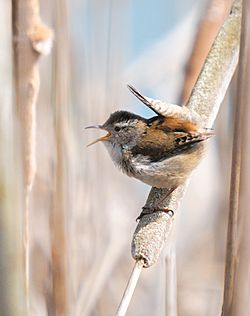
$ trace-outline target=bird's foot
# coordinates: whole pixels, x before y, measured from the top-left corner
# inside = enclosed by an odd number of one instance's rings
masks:
[[[167,214],[171,217],[175,216],[174,215],[174,211],[167,208],[163,208],[155,207],[144,206],[142,209],[142,211],[138,217],[137,217],[136,221],[139,221],[143,216],[152,214],[158,212],[163,212]]]

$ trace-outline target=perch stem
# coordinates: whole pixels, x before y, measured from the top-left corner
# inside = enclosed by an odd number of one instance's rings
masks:
[[[130,277],[129,279],[125,290],[123,296],[116,313],[116,316],[122,316],[126,315],[127,310],[129,305],[136,286],[144,264],[144,262],[145,261],[141,260],[136,261],[136,262]]]

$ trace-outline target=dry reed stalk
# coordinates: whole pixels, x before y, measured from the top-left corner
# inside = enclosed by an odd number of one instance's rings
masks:
[[[250,60],[249,56],[250,52],[250,4],[244,1],[243,6],[242,28],[238,78],[236,110],[233,147],[231,178],[230,203],[228,224],[227,247],[225,273],[224,298],[222,312],[222,316],[241,315],[249,315],[250,311],[249,299],[249,275],[248,271],[250,263],[250,257],[249,253],[250,245],[250,236],[249,231],[250,219],[248,205],[248,201],[250,193],[250,162],[249,158],[250,140],[250,113],[249,109],[250,97],[249,85],[250,81]]]
[[[216,36],[222,24],[228,13],[233,1],[223,0],[211,0],[208,5],[202,17],[195,40],[191,55],[187,65],[186,74],[182,91],[181,96],[181,103],[184,104],[188,101],[194,85],[198,77],[203,65],[205,60]]]
[[[231,79],[238,61],[241,13],[241,0],[236,0],[233,6],[230,14],[224,23],[210,51],[199,77],[193,90],[187,106],[198,113],[201,117],[204,126],[208,127],[212,127],[214,121]],[[145,263],[144,267],[149,267],[156,262],[161,252],[162,248],[171,229],[174,217],[162,212],[143,216],[138,225],[134,234],[132,242],[132,255],[135,260],[139,260],[144,259]],[[162,203],[163,207],[176,211],[185,191],[187,184],[179,187]],[[164,189],[158,189],[152,188],[147,201],[146,205],[154,205],[165,193]]]
[[[232,0],[212,0],[208,2],[207,6],[202,15],[192,50],[191,55],[187,64],[184,82],[181,94],[180,101],[181,104],[186,104],[191,94],[193,88],[208,54],[219,30],[228,14],[233,2]],[[165,260],[166,264],[166,311],[167,315],[177,315],[176,278],[177,278],[176,274],[175,259],[175,245],[170,246],[171,251],[167,253]],[[174,243],[171,240],[170,243]]]
[[[35,156],[36,121],[35,117],[36,113],[36,103],[40,85],[39,69],[38,64],[40,55],[49,53],[52,41],[53,35],[52,31],[46,26],[42,22],[39,15],[39,0],[13,0],[12,4],[13,10],[13,17],[12,21],[13,27],[14,58],[15,64],[16,98],[17,107],[20,117],[21,123],[23,144],[24,176],[24,180],[25,186],[28,191],[31,189],[34,179],[36,167]]]
[[[215,38],[218,33],[221,26],[226,17],[227,16],[232,5],[233,0],[210,0],[205,10],[200,23],[199,24],[198,32],[196,36],[194,44],[190,58],[187,66],[185,78],[182,91],[180,100],[182,104],[186,104],[189,98],[192,91],[194,85],[198,77],[207,56]]]
[[[138,280],[143,267],[144,262],[139,260],[137,261],[136,261],[135,265],[130,277],[126,288],[120,304],[116,313],[116,316],[125,316],[129,305],[136,286]]]
[[[0,158],[0,212],[1,210],[0,222],[0,315],[8,315],[23,316],[27,315],[25,304],[25,295],[24,264],[22,236],[22,227],[23,223],[22,204],[21,196],[22,192],[21,179],[21,167],[18,160],[20,156],[20,147],[16,136],[19,132],[15,119],[15,110],[13,107],[12,46],[11,11],[11,2],[7,1],[0,1],[0,30],[1,34],[0,49],[0,66],[1,70],[0,75],[0,100],[1,104],[0,113],[0,149],[1,153]]]
[[[24,223],[25,227],[24,232],[25,261],[26,281],[26,287],[27,305],[29,310],[29,250],[30,246],[29,225],[29,214],[30,194],[34,179],[36,167],[35,157],[36,139],[36,103],[40,85],[39,69],[38,64],[40,55],[49,53],[53,36],[52,31],[46,26],[42,22],[39,15],[39,0],[12,0],[12,19],[13,33],[14,53],[16,92],[16,103],[20,121],[21,129],[21,137],[23,161],[24,195]]]
[[[169,248],[165,258],[165,271],[166,275],[165,280],[165,296],[166,300],[165,307],[165,314],[168,316],[176,316],[178,315],[177,308],[177,283],[176,262],[176,250],[175,245],[172,241],[172,243]]]
[[[69,97],[68,91],[69,87],[69,70],[68,39],[67,10],[65,1],[57,0],[54,7],[55,17],[55,29],[56,37],[55,44],[54,67],[54,88],[55,118],[55,132],[56,150],[55,173],[55,182],[53,196],[53,208],[50,214],[51,245],[52,267],[52,305],[53,315],[68,316],[70,313],[69,307],[68,286],[68,269],[67,260],[68,256],[66,230],[66,213],[68,209],[67,200],[67,161],[67,151],[66,130],[67,126]]]

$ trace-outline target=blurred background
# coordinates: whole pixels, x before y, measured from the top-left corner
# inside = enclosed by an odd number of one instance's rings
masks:
[[[103,123],[114,110],[123,109],[148,117],[153,115],[128,92],[126,83],[134,85],[145,95],[173,103],[183,104],[188,99],[183,90],[190,71],[191,56],[202,20],[209,18],[205,30],[204,56],[229,7],[227,1],[195,0],[174,1],[170,0],[143,1],[139,0],[93,0],[53,1],[45,0],[40,2],[41,18],[54,32],[54,43],[51,55],[40,58],[40,89],[36,106],[36,173],[30,195],[29,215],[30,267],[30,315],[89,315],[93,316],[114,315],[134,264],[130,251],[130,244],[136,225],[135,220],[145,203],[150,187],[123,175],[115,168],[102,143],[86,149],[87,144],[99,136],[98,131],[83,130],[85,126]],[[143,271],[128,311],[129,316],[165,315],[166,277],[166,255],[171,244],[171,251],[176,251],[177,277],[177,300],[178,316],[219,315],[222,305],[232,139],[233,97],[235,89],[231,88],[221,109],[215,127],[216,136],[210,142],[206,156],[197,170],[193,173],[188,190],[177,216],[175,227],[159,260],[152,268]],[[1,234],[18,235],[18,240],[8,239],[1,251],[1,266],[6,267],[13,257],[13,253],[17,248],[21,252],[13,267],[13,277],[23,284],[22,228],[17,224],[25,220],[22,215],[23,173],[20,155],[19,123],[16,119],[15,96],[12,73],[11,4],[4,0],[0,5],[1,19],[0,32],[2,39],[0,46],[1,86],[0,99],[2,104],[1,117],[1,206],[4,215],[1,221]],[[12,290],[12,295],[21,298],[21,287]],[[4,273],[0,281],[6,282]]]

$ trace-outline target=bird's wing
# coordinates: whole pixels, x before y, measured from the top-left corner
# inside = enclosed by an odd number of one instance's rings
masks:
[[[151,133],[145,135],[143,139],[137,143],[137,144],[132,150],[134,155],[141,155],[145,156],[152,162],[157,162],[172,157],[181,153],[187,152],[195,147],[196,144],[201,142],[209,138],[214,135],[212,132],[193,133],[179,132],[173,132],[169,133],[159,129],[156,133],[159,135],[152,137]]]
[[[192,134],[188,133],[181,133],[183,134],[176,133],[173,144],[173,147],[168,151],[169,155],[175,155],[191,148],[196,144],[200,142],[204,141],[214,136],[214,133],[210,132],[203,132],[201,133],[196,133]]]

